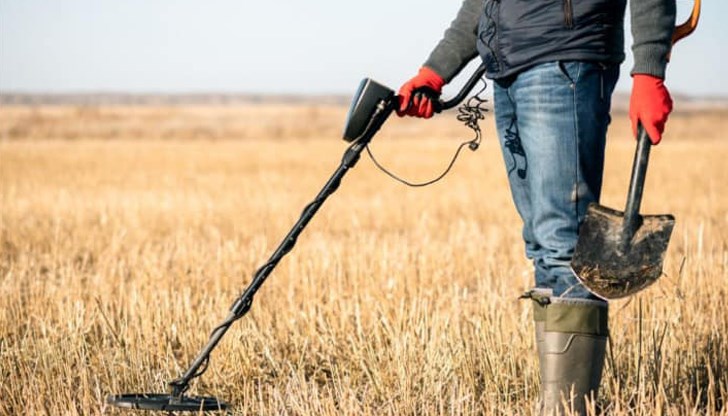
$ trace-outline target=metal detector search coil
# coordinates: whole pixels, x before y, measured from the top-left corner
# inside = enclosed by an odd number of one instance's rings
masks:
[[[168,394],[122,394],[107,397],[107,403],[122,408],[141,410],[174,411],[222,411],[227,410],[228,404],[213,397],[175,396]]]

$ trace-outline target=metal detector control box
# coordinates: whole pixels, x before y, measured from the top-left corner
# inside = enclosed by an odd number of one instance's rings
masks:
[[[365,78],[360,84],[353,98],[347,117],[343,138],[346,142],[351,142],[360,138],[367,128],[377,107],[381,101],[389,102],[395,95],[393,90],[369,78]]]

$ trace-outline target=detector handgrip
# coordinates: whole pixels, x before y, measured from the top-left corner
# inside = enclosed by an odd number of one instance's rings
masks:
[[[441,112],[455,107],[462,102],[475,86],[482,78],[486,70],[485,64],[481,64],[471,76],[466,83],[461,89],[456,96],[446,101],[438,100],[434,101],[434,110],[437,112]]]
[[[444,101],[441,99],[439,94],[430,88],[426,87],[421,87],[414,90],[412,96],[413,98],[418,95],[422,95],[430,99],[432,103],[434,112],[438,113],[455,107],[463,101],[481,79],[485,72],[485,67],[482,63],[475,72],[471,76],[455,97],[451,98],[450,100]]]

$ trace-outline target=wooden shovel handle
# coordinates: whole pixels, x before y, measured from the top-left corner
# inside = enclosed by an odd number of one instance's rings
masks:
[[[673,45],[683,38],[691,34],[696,28],[698,24],[700,16],[701,4],[701,0],[694,0],[694,5],[690,17],[683,23],[677,26],[676,27],[673,33],[672,40]]]
[[[686,21],[679,25],[675,27],[672,37],[672,44],[673,46],[680,40],[684,38],[693,33],[697,26],[699,21],[700,16],[701,4],[701,0],[694,0],[693,8],[690,15]],[[671,50],[667,56],[667,61],[669,61],[671,57]]]
[[[633,233],[639,225],[640,219],[639,212],[651,145],[651,143],[644,129],[640,123],[638,127],[637,147],[633,164],[632,172],[626,205],[624,213],[624,222],[625,234],[631,238],[631,233]],[[672,41],[673,45],[681,39],[693,33],[698,24],[700,15],[701,4],[701,0],[694,0],[693,8],[690,17],[683,23],[677,26],[673,32]]]

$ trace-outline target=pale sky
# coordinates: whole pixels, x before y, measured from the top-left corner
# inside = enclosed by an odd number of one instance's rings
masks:
[[[277,0],[0,0],[0,92],[179,92],[352,94],[361,78],[369,76],[395,89],[416,72],[459,9],[461,0]],[[700,26],[695,34],[675,47],[667,78],[667,85],[674,93],[728,96],[728,23],[728,0],[705,0]],[[619,90],[629,89],[629,59],[623,67]],[[691,2],[678,0],[681,9],[687,9]]]

